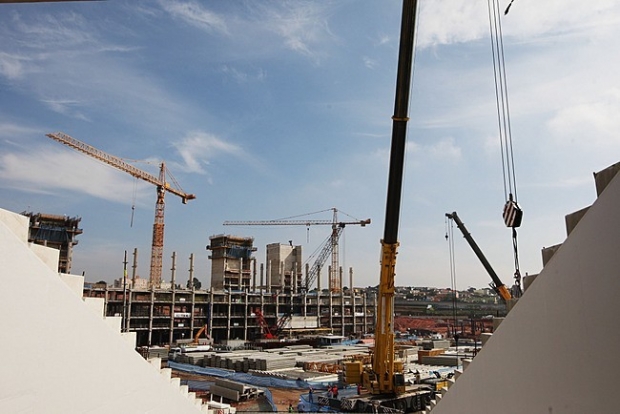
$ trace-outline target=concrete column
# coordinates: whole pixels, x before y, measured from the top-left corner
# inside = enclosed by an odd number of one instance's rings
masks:
[[[239,269],[238,286],[238,290],[243,291],[241,290],[245,290],[243,284],[243,272],[244,260],[245,259],[241,258],[239,260]]]
[[[349,269],[349,288],[352,292],[353,290],[353,269],[351,266]]]
[[[257,287],[256,282],[257,282],[256,278],[257,274],[256,263],[256,258],[252,258],[252,291],[256,291],[257,289]]]
[[[245,317],[244,320],[244,341],[247,341],[248,321],[251,312],[248,312],[249,301],[248,296],[248,292],[246,289],[244,296],[245,305],[244,310]]]
[[[264,265],[262,262],[260,265],[260,285],[259,290],[261,294],[261,298],[264,290],[265,285],[264,284]]]
[[[321,293],[322,293],[320,289],[318,289],[317,292],[317,308],[318,324],[319,329],[321,326]]]
[[[303,282],[302,282],[305,289],[305,291],[309,291],[311,290],[311,286],[309,284],[309,278],[308,280],[309,274],[309,263],[306,263],[305,268],[305,278]]]
[[[192,293],[190,311],[190,337],[194,338],[195,319],[194,321],[195,315],[195,290],[192,285]]]
[[[174,313],[176,290],[176,252],[173,252],[172,255],[171,278],[172,289],[171,287],[172,294],[172,298],[170,310],[170,317],[169,340],[170,346],[174,340]]]
[[[150,347],[152,344],[153,319],[154,307],[155,293],[155,289],[152,285],[151,288],[151,294],[149,310],[149,319],[148,334],[148,338],[147,345]]]
[[[138,253],[138,249],[136,248],[134,248],[133,256],[132,275],[132,286],[135,287],[135,283],[137,274],[137,267]]]
[[[227,341],[231,339],[230,335],[232,312],[232,295],[230,291],[230,289],[228,293],[227,308],[227,317],[228,315],[227,322],[227,331],[226,335]]]
[[[292,283],[292,293],[296,293],[298,292],[297,273],[297,262],[295,262],[291,273]]]
[[[364,314],[363,323],[363,330],[361,330],[365,333],[368,332],[367,319],[366,320],[367,310],[367,298],[365,293],[364,291],[362,298],[363,307],[362,310]]]
[[[272,273],[271,275],[272,269],[272,262],[271,260],[267,262],[267,269],[266,273],[267,283],[267,292],[270,293],[272,289],[272,283],[271,285],[272,279]]]
[[[327,285],[330,292],[332,292],[334,289],[334,282],[332,279],[332,267],[330,264],[328,267],[328,283]],[[331,314],[331,311],[330,312]]]
[[[128,294],[127,313],[126,332],[130,332],[131,324],[131,316],[133,289],[131,286],[128,290]]]
[[[189,271],[189,283],[188,285],[189,289],[193,290],[194,288],[193,280],[194,272],[194,255],[192,252],[189,257],[190,264]]]
[[[284,272],[284,262],[282,261],[280,261],[279,266],[279,284],[282,291],[284,291],[285,287]]]
[[[341,265],[339,268],[339,282],[340,286],[341,304],[341,314],[340,312],[341,320],[341,335],[343,335],[344,336],[346,331],[345,326],[345,293],[343,289],[343,269]]]
[[[212,288],[209,293],[210,295],[209,307],[209,311],[207,316],[209,337],[213,339],[213,304],[214,296]]]
[[[356,315],[355,317],[356,302],[355,293],[353,287],[353,269],[351,266],[349,269],[349,287],[350,297],[352,308],[351,306],[352,324],[352,331],[355,335],[356,331]]]
[[[304,292],[302,297],[303,303],[302,314],[304,318],[307,316],[307,292]]]
[[[332,330],[332,334],[333,332],[333,293],[330,288],[329,295],[329,314],[328,312],[329,318],[329,326]]]

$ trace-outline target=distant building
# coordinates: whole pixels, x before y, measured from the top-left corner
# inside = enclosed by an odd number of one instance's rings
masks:
[[[22,212],[21,214],[30,218],[28,241],[37,244],[57,249],[60,251],[59,256],[58,271],[61,273],[70,273],[72,264],[72,248],[79,242],[74,238],[83,232],[79,225],[81,217],[72,217],[40,213]]]

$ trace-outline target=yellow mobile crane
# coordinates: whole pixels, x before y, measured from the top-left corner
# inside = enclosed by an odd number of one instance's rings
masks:
[[[418,412],[426,409],[434,392],[424,385],[408,384],[405,378],[403,361],[397,359],[395,344],[394,325],[395,272],[398,243],[398,230],[402,189],[408,115],[408,107],[412,70],[417,7],[417,0],[404,0],[403,4],[395,103],[393,122],[386,210],[384,233],[381,243],[381,261],[380,280],[378,290],[375,334],[375,344],[371,365],[362,368],[362,362],[355,362],[345,365],[345,382],[350,383],[358,383],[368,392],[354,398],[343,399],[342,408],[349,411],[365,412]]]

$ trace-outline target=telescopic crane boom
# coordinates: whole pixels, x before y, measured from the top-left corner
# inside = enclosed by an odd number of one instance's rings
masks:
[[[166,191],[179,196],[185,205],[188,201],[196,198],[195,194],[189,194],[182,191],[174,179],[172,180],[176,187],[172,187],[170,182],[166,182],[166,174],[167,170],[164,162],[161,163],[159,177],[153,175],[139,169],[129,164],[120,158],[107,153],[80,141],[68,135],[61,132],[46,134],[46,136],[52,139],[114,167],[131,175],[155,185],[157,190],[157,197],[155,211],[155,218],[153,227],[152,250],[150,268],[149,284],[154,287],[159,287],[161,283],[163,249],[164,241],[164,212],[165,204],[164,199]]]
[[[447,218],[454,221],[468,243],[492,279],[492,283],[490,285],[507,305],[512,298],[512,295],[506,286],[502,282],[471,235],[468,231],[463,222],[461,221],[456,212],[451,213],[446,213]]]
[[[393,121],[386,209],[384,234],[381,244],[381,266],[377,310],[377,320],[375,330],[375,348],[372,361],[372,369],[364,371],[362,375],[362,385],[373,394],[399,395],[406,392],[406,387],[402,361],[395,361],[394,334],[394,306],[396,258],[398,245],[398,230],[403,177],[408,115],[408,109],[413,60],[415,25],[417,6],[417,0],[404,0],[403,4],[394,114]]]

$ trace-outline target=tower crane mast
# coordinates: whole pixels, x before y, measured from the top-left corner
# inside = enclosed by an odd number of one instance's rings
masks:
[[[181,198],[184,205],[188,201],[196,198],[195,194],[188,194],[181,190],[177,182],[171,177],[173,186],[166,179],[166,175],[167,169],[164,162],[161,162],[158,177],[137,168],[118,157],[114,156],[76,139],[62,132],[46,134],[46,136],[52,139],[131,175],[155,185],[157,190],[157,195],[153,228],[151,260],[150,267],[149,284],[155,287],[159,287],[161,283],[163,249],[164,241],[164,227],[165,193],[169,192]]]
[[[308,227],[312,225],[332,225],[332,233],[329,244],[324,247],[319,258],[315,264],[321,265],[330,252],[332,255],[332,262],[331,273],[329,276],[329,285],[330,291],[338,291],[342,288],[339,285],[338,270],[339,266],[338,241],[343,230],[346,225],[359,225],[363,227],[371,223],[371,219],[350,221],[339,221],[337,214],[338,210],[332,207],[333,215],[333,220],[271,220],[249,221],[226,221],[222,224],[229,226],[248,226],[252,225],[271,226],[279,226],[302,225]],[[313,268],[306,278],[305,287],[308,291],[318,275],[318,268]]]

